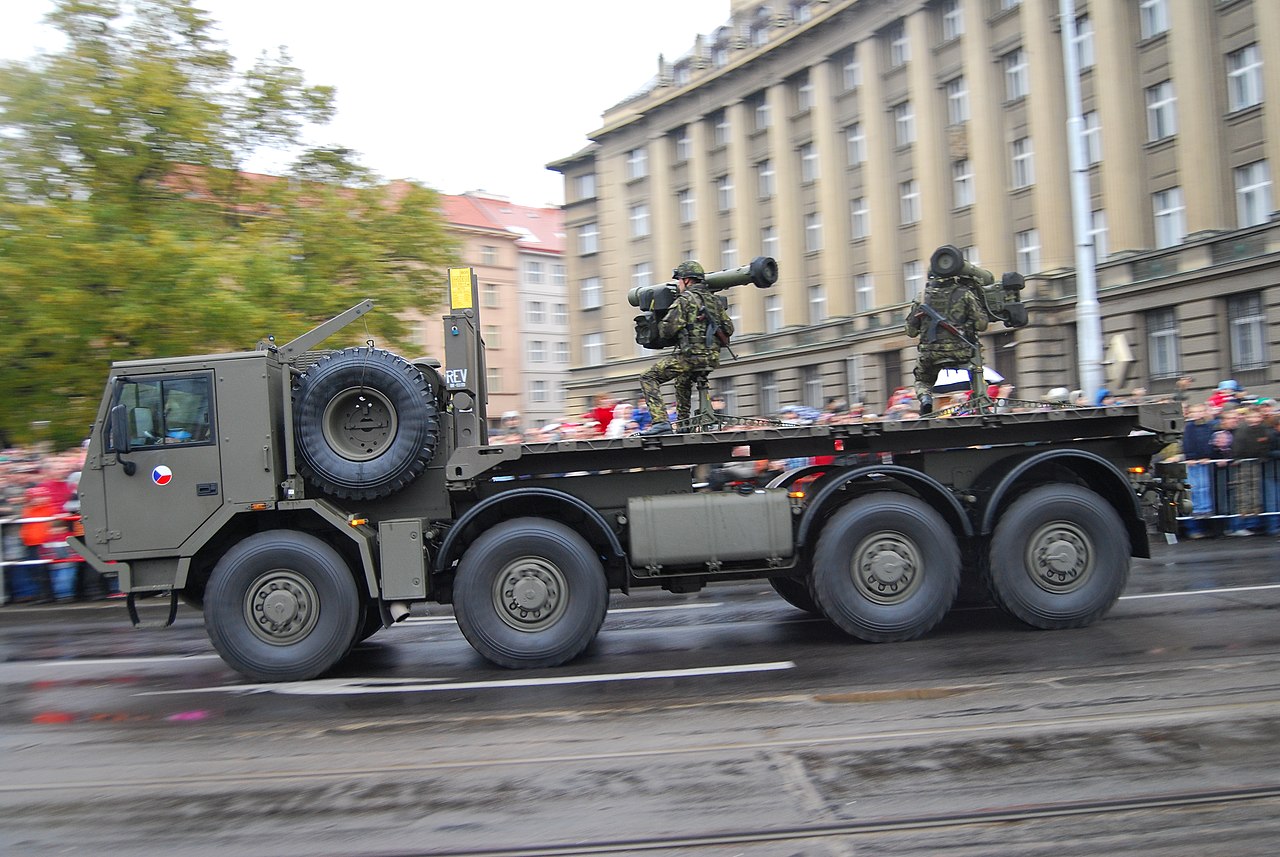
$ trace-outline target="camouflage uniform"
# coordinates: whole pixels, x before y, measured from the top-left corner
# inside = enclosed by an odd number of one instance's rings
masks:
[[[682,292],[661,320],[659,329],[662,337],[679,339],[680,345],[674,354],[661,358],[641,376],[640,382],[643,395],[656,423],[665,418],[666,411],[661,392],[661,383],[675,379],[677,421],[683,421],[690,417],[692,392],[695,375],[719,368],[720,350],[718,345],[706,346],[707,323],[696,318],[704,305],[713,308],[717,299],[701,281]],[[732,322],[726,312],[719,321],[726,333],[733,334]]]
[[[930,395],[940,370],[946,368],[964,368],[971,372],[971,378],[982,371],[979,352],[939,324],[935,326],[930,318],[918,311],[921,301],[917,300],[911,305],[906,322],[906,333],[912,337],[921,337],[914,374],[916,397],[923,402]],[[972,343],[977,343],[977,333],[988,328],[988,319],[972,288],[957,282],[931,280],[924,290],[923,303],[935,310],[958,330]]]

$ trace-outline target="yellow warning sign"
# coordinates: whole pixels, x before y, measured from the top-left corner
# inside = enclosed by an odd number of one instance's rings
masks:
[[[449,269],[450,285],[450,300],[452,309],[457,310],[474,308],[473,304],[474,300],[472,281],[472,268],[468,267]]]

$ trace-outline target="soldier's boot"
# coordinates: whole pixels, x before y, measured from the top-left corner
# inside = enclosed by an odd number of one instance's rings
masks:
[[[667,434],[671,434],[674,430],[672,425],[666,418],[662,418],[653,422],[649,427],[637,433],[642,436],[649,436]]]

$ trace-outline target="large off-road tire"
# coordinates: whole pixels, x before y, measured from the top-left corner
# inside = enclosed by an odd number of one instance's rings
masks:
[[[814,615],[821,616],[822,612],[814,600],[807,580],[801,578],[783,577],[771,577],[769,582],[778,595],[789,604],[801,610]]]
[[[844,631],[865,641],[880,642],[912,639],[927,633],[942,619],[956,597],[960,575],[960,555],[954,534],[938,512],[921,500],[907,495],[876,493],[855,500],[838,510],[824,526],[815,550],[811,589],[816,603],[826,617]]]
[[[313,535],[274,529],[250,536],[230,549],[215,566],[204,595],[205,628],[216,650],[232,668],[254,681],[300,681],[320,676],[348,654],[360,625],[362,607],[354,577],[339,552]]]
[[[323,492],[340,498],[371,499],[391,494],[409,484],[430,462],[439,438],[439,417],[433,389],[421,371],[390,351],[356,346],[323,358],[296,381],[294,388],[294,417],[300,473]]]
[[[1013,502],[997,523],[990,546],[987,574],[992,597],[1007,613],[1036,628],[1049,629],[1081,627],[1096,621],[1112,607],[1126,586],[1130,565],[1130,544],[1125,527],[1115,509],[1097,493],[1076,485],[1047,485],[1035,488]]]
[[[454,610],[459,627],[470,644],[487,660],[507,668],[535,668],[561,665],[579,655],[596,636],[605,616],[608,599],[607,584],[599,556],[579,534],[561,523],[535,518],[521,518],[503,522],[484,533],[468,548],[461,559],[453,589]]]

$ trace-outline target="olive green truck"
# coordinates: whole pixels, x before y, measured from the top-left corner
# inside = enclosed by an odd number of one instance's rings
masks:
[[[901,641],[929,633],[964,592],[980,592],[1021,621],[1044,630],[1083,626],[1105,615],[1126,585],[1132,556],[1149,556],[1148,528],[1139,501],[1151,456],[1180,429],[1180,413],[1169,404],[1075,409],[841,425],[780,426],[493,446],[487,442],[483,351],[471,268],[451,269],[444,360],[411,361],[371,346],[319,352],[318,344],[372,308],[366,301],[283,346],[267,340],[248,352],[116,363],[91,435],[80,491],[84,535],[72,543],[95,569],[117,577],[136,625],[136,598],[168,594],[170,623],[179,598],[202,610],[208,635],[226,663],[253,681],[301,681],[327,672],[365,638],[407,616],[412,603],[450,603],[466,640],[486,659],[508,668],[556,667],[582,653],[601,628],[611,592],[651,587],[682,593],[725,581],[767,580],[781,597],[864,641]],[[784,473],[764,488],[710,493],[694,482],[697,465],[728,462],[745,447],[750,459],[835,459]]]

